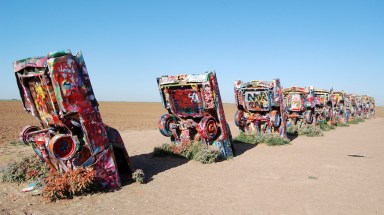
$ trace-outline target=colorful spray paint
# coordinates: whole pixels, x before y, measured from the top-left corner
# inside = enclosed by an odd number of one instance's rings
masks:
[[[40,123],[42,127],[27,126],[21,131],[20,138],[25,144],[30,145],[39,157],[49,165],[52,171],[68,172],[81,167],[94,169],[99,180],[104,188],[116,188],[121,186],[121,180],[130,178],[133,170],[128,154],[118,131],[104,124],[101,117],[85,63],[81,51],[75,56],[68,50],[50,53],[45,57],[28,58],[14,62],[14,71],[25,110],[33,115]]]
[[[334,91],[331,93],[331,97],[333,108],[333,117],[334,123],[340,123],[345,124],[348,122],[349,118],[349,113],[346,108],[345,103],[346,93],[345,95],[344,91]]]
[[[313,86],[312,86],[307,89],[309,95],[313,95],[315,105],[313,110],[312,111],[314,114],[313,124],[317,124],[321,122],[326,123],[330,123],[332,119],[332,103],[330,99],[330,91],[323,89],[314,88]]]
[[[215,72],[206,72],[205,74],[195,75],[179,75],[158,77],[157,81],[163,106],[169,113],[161,116],[158,126],[161,134],[170,138],[173,143],[180,145],[188,145],[195,141],[199,141],[204,144],[216,146],[220,150],[221,158],[228,158],[234,156],[234,152],[231,133],[230,129],[226,121],[218,84]]]
[[[314,117],[315,101],[313,88],[310,93],[309,90],[302,87],[293,86],[295,87],[286,88],[283,90],[284,102],[286,110],[287,116],[287,126],[295,125],[299,127],[309,124],[313,124],[315,120]]]
[[[239,128],[241,130],[245,132],[274,133],[279,133],[282,137],[286,137],[286,116],[284,111],[284,107],[282,91],[279,79],[275,79],[271,82],[255,80],[249,82],[235,81],[234,86],[235,102],[238,110],[235,115],[235,123]]]

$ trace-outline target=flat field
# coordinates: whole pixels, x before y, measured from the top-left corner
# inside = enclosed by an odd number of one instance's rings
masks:
[[[170,140],[161,135],[157,128],[157,122],[164,111],[160,103],[100,102],[100,110],[105,123],[119,130],[135,167],[143,169],[146,174],[147,184],[129,184],[114,192],[103,193],[45,204],[39,197],[33,197],[26,193],[20,192],[24,185],[1,183],[0,196],[0,214],[154,214],[367,214],[384,214],[384,107],[377,107],[376,118],[357,124],[327,132],[324,137],[297,137],[288,146],[270,147],[263,144],[256,146],[243,144],[235,146],[239,155],[229,160],[207,165],[174,157],[161,158],[152,156],[153,147]],[[32,153],[31,149],[18,143],[17,136],[20,129],[26,125],[37,125],[37,121],[30,115],[24,112],[20,101],[0,101],[0,168],[4,168],[7,163]],[[233,123],[235,104],[225,104],[224,109],[234,137],[240,133]]]

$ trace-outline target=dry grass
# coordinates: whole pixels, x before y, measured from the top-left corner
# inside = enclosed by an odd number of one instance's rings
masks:
[[[78,196],[85,195],[93,193],[100,191],[100,187],[101,188],[96,176],[96,172],[93,170],[89,170],[82,168],[61,174],[56,172],[54,173],[51,172],[45,180],[45,185],[42,191],[42,196],[46,201],[53,202],[60,199],[64,199],[71,198],[74,196]]]

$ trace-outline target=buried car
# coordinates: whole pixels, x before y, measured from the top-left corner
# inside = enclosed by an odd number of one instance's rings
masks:
[[[287,120],[287,126],[296,125],[300,127],[307,124],[311,124],[315,121],[314,118],[314,108],[315,110],[314,94],[309,94],[308,90],[302,87],[293,86],[295,87],[285,88],[283,91],[284,101],[288,119]]]
[[[346,94],[345,97],[345,104],[346,114],[345,119],[346,117],[346,122],[348,122],[352,120],[354,120],[357,115],[357,111],[358,109],[356,99],[356,95],[354,94]]]
[[[332,118],[332,103],[330,100],[330,91],[323,89],[319,89],[311,87],[309,87],[309,93],[313,92],[315,106],[313,111],[314,113],[314,120],[315,120],[314,124],[316,124],[322,121],[323,122],[329,122]]]
[[[375,99],[374,97],[370,97],[370,104],[369,109],[370,115],[371,117],[375,117]]]
[[[157,78],[157,81],[163,106],[169,113],[162,115],[158,125],[160,132],[165,136],[170,137],[172,142],[178,145],[188,145],[195,141],[199,141],[204,144],[216,146],[219,149],[221,158],[228,158],[234,156],[234,152],[231,132],[225,118],[224,111],[220,95],[219,88],[215,72],[206,72],[205,74],[193,75],[184,75],[162,76]]]
[[[239,128],[240,130],[248,132],[275,133],[279,133],[282,137],[286,137],[286,116],[284,110],[284,106],[282,92],[279,79],[275,79],[271,82],[255,80],[249,82],[235,81],[234,86],[235,102],[238,110],[235,115],[235,123]]]
[[[36,57],[15,61],[13,66],[23,104],[25,110],[30,113],[39,121],[41,126],[27,126],[23,128],[19,136],[24,143],[31,146],[37,155],[50,167],[51,171],[67,172],[82,167],[90,168],[95,171],[96,177],[104,188],[116,188],[121,185],[121,181],[130,178],[133,170],[128,154],[118,131],[104,124],[101,117],[84,60],[81,51],[74,57],[69,49],[64,51],[53,52],[44,57]]]
[[[348,113],[346,113],[345,102],[345,93],[342,91],[335,91],[331,93],[331,97],[333,108],[333,119],[334,123],[341,123],[346,124],[348,119]]]
[[[374,117],[375,113],[375,99],[372,97],[365,95],[363,95],[362,98],[362,114],[364,118],[370,118]]]
[[[355,96],[356,110],[356,114],[354,115],[361,117],[362,117],[363,111],[363,96],[359,95],[355,95],[354,98]]]

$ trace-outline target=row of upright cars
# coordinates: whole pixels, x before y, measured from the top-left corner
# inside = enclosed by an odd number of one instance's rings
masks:
[[[316,88],[312,86],[308,87],[299,87],[295,86],[282,89],[279,79],[275,79],[271,82],[261,81],[251,81],[249,82],[235,81],[235,100],[238,110],[235,115],[235,124],[243,131],[256,131],[260,132],[273,131],[279,128],[280,134],[284,135],[282,126],[285,126],[282,122],[286,122],[286,126],[292,126],[292,125],[300,127],[307,125],[316,125],[319,123],[328,123],[332,124],[343,123],[347,123],[352,120],[357,116],[369,118],[375,115],[375,98],[364,95],[348,94],[342,91],[335,91]]]
[[[234,82],[234,95],[237,108],[234,118],[235,124],[241,131],[251,133],[263,133],[278,134],[283,138],[287,137],[287,127],[294,126],[301,127],[311,125],[317,125],[321,123],[336,124],[340,123],[344,124],[358,116],[368,118],[375,115],[375,101],[373,97],[348,94],[331,90],[318,89],[313,87],[296,87],[283,88],[279,79],[275,79],[270,82],[257,80],[245,82],[239,80]],[[169,112],[161,116],[158,126],[161,133],[165,136],[170,137],[172,142],[180,146],[189,144],[194,141],[199,141],[208,145],[213,145],[219,148],[222,157],[229,157],[234,155],[231,132],[225,117],[215,72],[208,72],[200,75],[167,75],[157,78],[161,98],[164,108]]]
[[[63,173],[80,168],[94,169],[97,178],[104,188],[116,188],[120,186],[123,180],[131,178],[135,170],[131,162],[124,143],[118,131],[103,123],[85,62],[81,51],[74,56],[69,49],[50,53],[46,56],[22,59],[14,62],[13,67],[24,109],[35,117],[39,122],[40,126],[25,126],[20,133],[19,137],[27,145],[31,146],[37,156],[49,166],[51,170]],[[348,121],[352,117],[360,115],[369,116],[374,115],[374,99],[366,96],[353,96],[338,92],[295,87],[283,89],[278,78],[271,82],[259,81],[243,82],[235,81],[235,97],[238,110],[235,116],[235,123],[241,130],[248,131],[278,133],[282,136],[286,137],[286,125],[292,125],[315,124],[322,120],[329,122],[340,120]],[[184,146],[196,141],[217,147],[222,158],[233,157],[235,153],[230,127],[225,116],[218,83],[215,72],[209,72],[199,75],[182,75],[164,76],[157,78],[161,98],[164,108],[169,112],[161,116],[158,125],[161,134],[168,137],[175,145]]]

